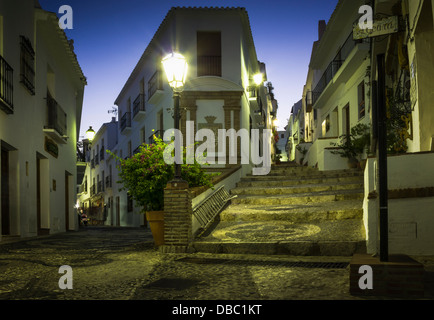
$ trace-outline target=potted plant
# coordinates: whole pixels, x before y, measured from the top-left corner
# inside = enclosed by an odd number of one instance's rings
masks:
[[[139,151],[129,158],[123,159],[108,151],[112,155],[119,161],[118,167],[120,180],[117,182],[123,185],[120,191],[127,190],[128,194],[142,207],[150,224],[156,245],[162,245],[164,242],[164,235],[160,234],[164,231],[164,190],[168,182],[174,178],[174,165],[167,164],[164,159],[164,150],[168,144],[154,135],[154,143],[150,144],[143,144],[139,147]],[[213,187],[212,182],[213,174],[206,173],[204,169],[195,159],[193,164],[187,164],[185,160],[181,166],[181,178],[189,183],[189,187],[207,186]],[[185,147],[184,149],[184,161],[185,159]]]
[[[368,125],[360,123],[350,129],[350,134],[345,134],[340,137],[340,143],[330,143],[339,149],[331,151],[333,154],[337,154],[343,157],[348,159],[348,166],[351,168],[355,168],[360,167],[361,158],[365,151],[369,148],[370,142],[370,128]]]
[[[275,164],[280,164],[281,162],[281,156],[282,158],[281,154],[275,153],[273,156]]]
[[[304,143],[304,140],[302,140],[301,139],[300,144],[297,145],[296,148],[298,150],[301,155],[300,162],[301,166],[303,164],[304,158],[307,153],[308,149],[305,149],[307,148],[303,146],[302,148],[301,143]]]

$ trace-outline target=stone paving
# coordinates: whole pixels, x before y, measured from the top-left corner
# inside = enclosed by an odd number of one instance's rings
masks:
[[[352,257],[301,257],[282,255],[212,254],[203,253],[183,254],[164,254],[155,248],[148,228],[85,227],[79,231],[28,239],[9,239],[4,236],[0,244],[0,300],[214,300],[264,300],[356,300],[389,299],[385,297],[366,298],[349,295],[349,262]],[[424,262],[427,272],[426,295],[425,300],[434,299],[434,257],[418,257],[419,261]],[[59,289],[60,274],[58,269],[63,265],[71,266],[73,273],[73,289]]]

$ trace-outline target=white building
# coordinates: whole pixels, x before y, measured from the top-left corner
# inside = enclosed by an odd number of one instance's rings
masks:
[[[308,149],[309,145],[305,145],[304,134],[304,114],[302,108],[302,102],[301,100],[295,103],[291,109],[291,114],[288,120],[287,135],[287,149],[288,157],[289,161],[295,161],[299,163],[301,159],[301,155],[297,151],[297,146],[301,146]]]
[[[117,184],[118,178],[118,171],[117,167],[118,161],[106,150],[109,150],[117,155],[117,148],[119,131],[118,122],[114,116],[111,122],[104,123],[97,131],[91,143],[87,139],[83,141],[86,155],[86,168],[79,192],[78,197],[79,206],[85,211],[89,218],[91,224],[102,224],[116,226],[134,226],[141,221],[134,221],[140,217],[132,213],[132,201],[122,203],[117,191],[122,187]]]
[[[244,8],[184,8],[176,7],[169,11],[115,101],[119,114],[119,143],[114,149],[121,158],[130,157],[142,143],[151,143],[153,133],[163,137],[163,131],[174,128],[173,111],[173,93],[162,71],[161,61],[168,53],[177,52],[185,56],[188,63],[188,71],[187,80],[181,96],[181,129],[185,138],[187,120],[194,122],[193,130],[195,134],[199,129],[206,128],[216,133],[218,129],[255,129],[272,129],[272,121],[276,114],[277,104],[273,97],[271,87],[266,87],[263,82],[259,85],[254,84],[254,74],[262,73],[263,81],[267,81],[265,64],[258,61],[247,12]],[[128,203],[126,190],[113,195],[119,198],[121,212]],[[243,174],[251,172],[252,164],[247,164],[242,166]],[[237,145],[238,159],[241,155],[240,140]],[[133,212],[140,212],[141,208],[135,208],[133,203]],[[226,164],[216,164],[216,166],[230,165],[228,160]],[[136,224],[141,222],[134,219]]]
[[[288,154],[286,150],[287,143],[288,139],[288,133],[289,132],[281,130],[283,131],[277,131],[278,139],[278,140],[276,143],[276,152],[279,156],[280,154],[280,161],[287,162],[288,160]]]
[[[395,118],[401,121],[399,133],[394,141],[405,149],[391,151],[399,154],[387,156],[387,165],[389,254],[434,255],[434,236],[432,231],[434,227],[434,148],[433,144],[434,130],[434,110],[433,106],[434,92],[432,82],[432,77],[434,70],[434,53],[432,49],[434,42],[434,0],[407,1],[387,0],[376,3],[374,11],[383,13],[388,17],[402,18],[400,31],[380,37],[384,41],[373,41],[372,54],[372,80],[378,81],[377,70],[379,54],[384,54],[386,91],[389,97],[385,102],[390,113],[388,122]],[[379,196],[378,165],[376,157],[369,157],[365,171],[364,219],[369,252],[375,252],[378,242],[378,216]]]
[[[74,208],[76,197],[76,145],[81,117],[84,88],[86,81],[70,43],[59,26],[56,14],[44,11],[36,0],[25,1],[0,1],[0,130],[1,152],[1,235],[6,235],[26,237],[78,229],[77,216]]]
[[[340,141],[339,137],[350,133],[350,129],[359,123],[368,124],[370,120],[371,103],[369,93],[370,75],[368,71],[370,67],[370,42],[366,40],[353,40],[353,25],[361,16],[358,12],[359,7],[365,4],[364,0],[346,1],[340,0],[337,5],[325,28],[322,22],[319,26],[319,40],[314,43],[306,82],[303,93],[303,109],[305,121],[304,140],[312,143],[304,160],[309,166],[317,167],[321,170],[328,170],[348,168],[346,160],[337,155],[331,153],[331,144]]]
[[[371,125],[371,148],[366,156],[363,211],[368,253],[378,253],[379,235],[379,178],[381,173],[377,161],[377,145],[378,133],[376,125],[377,97],[385,96],[385,107],[387,111],[387,123],[394,124],[395,132],[388,128],[387,185],[387,206],[383,204],[388,212],[388,245],[390,254],[430,255],[434,253],[432,229],[434,225],[433,213],[434,203],[434,155],[433,151],[434,121],[432,78],[434,68],[432,47],[434,43],[434,0],[415,1],[387,0],[373,2],[374,23],[383,34],[373,33],[354,41],[353,26],[362,16],[358,10],[366,1],[346,1],[340,0],[326,27],[320,27],[319,40],[314,44],[305,87],[303,93],[303,110],[305,114],[305,138],[311,145],[303,163],[317,167],[321,170],[346,169],[345,159],[331,153],[331,143],[338,141],[338,137],[349,132],[351,128],[360,123]],[[384,93],[379,91],[380,74],[384,75],[385,83]],[[384,72],[378,69],[381,54],[384,58]]]

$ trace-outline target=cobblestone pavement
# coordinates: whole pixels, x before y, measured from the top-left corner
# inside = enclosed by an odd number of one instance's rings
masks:
[[[74,232],[16,241],[9,241],[5,236],[0,244],[0,300],[200,300],[366,300],[366,298],[349,295],[349,262],[352,257],[310,257],[209,254],[163,254],[154,248],[152,236],[147,228],[86,227]],[[63,273],[58,273],[61,265],[69,265],[73,272],[73,289],[59,289],[59,280]],[[434,271],[434,259],[430,257],[421,258],[429,272],[431,289],[426,299],[433,299],[432,278]]]

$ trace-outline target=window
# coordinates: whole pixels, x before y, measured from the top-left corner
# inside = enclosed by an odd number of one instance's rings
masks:
[[[322,135],[323,137],[327,135],[326,134],[330,131],[330,115],[327,115],[325,119],[322,123]]]
[[[35,94],[35,88],[34,77],[35,79],[34,65],[35,53],[33,49],[30,41],[24,36],[20,36],[21,41],[20,64],[20,82],[27,88],[29,92],[33,95]]]
[[[145,143],[146,141],[145,127],[143,127],[140,132],[141,140],[141,144]]]
[[[197,32],[197,76],[222,76],[221,67],[221,32]]]
[[[132,146],[131,141],[128,141],[128,157],[132,157]]]
[[[163,79],[162,74],[160,69],[157,69],[155,73],[153,74],[148,82],[148,100],[152,98],[152,97],[158,90],[162,90],[163,88]]]
[[[127,211],[129,212],[133,211],[133,200],[132,196],[128,193],[127,194]]]
[[[358,107],[359,119],[363,118],[365,115],[365,85],[363,80],[359,85],[358,88]]]

